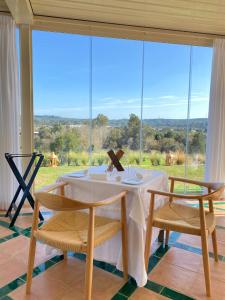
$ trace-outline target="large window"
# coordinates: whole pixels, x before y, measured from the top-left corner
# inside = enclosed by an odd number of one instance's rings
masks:
[[[122,148],[127,152],[123,159],[124,164],[140,164],[140,132],[141,98],[141,89],[142,79],[141,75],[142,65],[142,43],[139,41],[132,41],[119,39],[93,38],[92,47],[92,114],[93,118],[92,125],[92,139],[93,145],[92,164],[98,164],[105,163],[104,157],[107,158],[106,152],[110,149],[117,149]]]
[[[106,151],[110,149],[124,148],[125,153],[123,164],[128,165],[137,165],[145,168],[165,170],[169,175],[183,176],[195,178],[203,178],[204,172],[208,107],[212,48],[126,40],[34,31],[33,35],[34,71],[34,80],[35,148],[44,153],[45,157],[44,165],[39,174],[37,187],[54,181],[60,174],[90,165],[100,165],[108,163]],[[52,168],[54,155],[58,156],[54,161],[59,166]],[[180,184],[176,189],[184,189]]]
[[[60,174],[68,172],[77,166],[84,166],[89,164],[89,157],[88,153],[89,143],[89,120],[90,116],[89,99],[90,66],[89,51],[89,37],[83,36],[76,36],[67,34],[33,31],[33,71],[34,93],[34,135],[35,149],[43,153],[45,157],[42,168],[39,173],[36,183],[37,188],[43,185],[48,184],[55,180]],[[54,168],[55,163],[58,167]]]

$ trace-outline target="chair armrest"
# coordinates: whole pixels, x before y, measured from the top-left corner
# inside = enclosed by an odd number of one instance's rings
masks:
[[[65,186],[69,184],[64,182],[58,182],[60,183],[56,183],[45,186],[34,193],[45,192],[47,193],[53,191],[57,189]]]
[[[117,201],[122,199],[122,198],[126,196],[127,192],[128,191],[124,191],[116,195],[111,197],[104,200],[94,202],[90,203],[91,202],[87,203],[87,204],[92,207],[96,207],[109,205]]]
[[[184,199],[193,200],[197,200],[205,196],[206,195],[194,195],[178,194],[169,192],[165,192],[156,190],[148,190],[148,192],[156,195],[160,195],[172,198],[179,198],[180,200]]]
[[[196,180],[189,179],[180,177],[175,177],[171,176],[170,175],[169,180],[177,181],[181,182],[186,183],[197,185],[205,187],[212,189],[214,189],[216,183],[208,182],[207,182]]]

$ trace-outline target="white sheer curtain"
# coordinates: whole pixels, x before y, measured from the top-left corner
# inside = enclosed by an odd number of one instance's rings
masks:
[[[18,74],[18,64],[16,44],[16,27],[13,19],[9,16],[0,15],[0,209],[7,209],[14,193],[16,183],[13,175],[4,157],[5,152],[9,152],[19,153],[19,132],[20,128],[19,124],[20,114],[19,79]]]
[[[225,182],[225,39],[217,39],[214,41],[213,50],[212,75],[211,76],[210,99],[209,109],[208,124],[207,138],[206,153],[206,179],[210,181],[218,181]]]

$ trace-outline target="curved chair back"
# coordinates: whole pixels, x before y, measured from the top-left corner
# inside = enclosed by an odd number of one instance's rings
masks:
[[[225,184],[223,183],[210,183],[210,185],[208,187],[208,192],[210,192],[206,195],[203,195],[202,199],[205,200],[209,200],[213,201],[221,199],[220,198],[223,194],[225,190]]]
[[[49,193],[45,192],[39,192],[35,193],[35,198],[40,204],[49,209],[56,211],[78,210],[90,208],[91,207],[90,203],[81,202],[76,200],[71,199],[64,196]]]

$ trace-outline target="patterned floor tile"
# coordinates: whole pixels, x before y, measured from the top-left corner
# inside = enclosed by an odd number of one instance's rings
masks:
[[[25,295],[25,284],[8,295],[13,299],[23,300],[24,299],[45,299],[58,300],[56,299],[69,300],[84,299],[84,284],[85,266],[85,262],[74,258],[68,258],[68,261],[63,261],[50,268],[46,271],[33,279],[31,294],[28,296]],[[108,300],[112,298],[124,283],[124,279],[94,267],[93,294],[93,299],[99,300],[102,299]]]
[[[155,300],[160,300],[169,299],[165,297],[155,293],[145,288],[138,288],[130,298],[132,300],[150,300],[148,299]]]
[[[1,255],[0,256],[0,287],[4,286],[8,283],[25,273],[26,273],[27,269],[27,263],[29,247],[29,238],[22,236],[17,237],[0,244],[0,251]],[[35,264],[37,265],[47,260],[56,253],[47,248],[44,244],[37,243],[37,248]]]
[[[149,275],[149,279],[162,285],[166,287],[182,293],[191,297],[201,299],[210,299],[206,297],[204,275],[202,259],[202,256],[197,254],[186,251],[181,249],[171,248],[156,267]],[[210,259],[211,278],[212,284],[212,295],[211,299],[225,299],[225,292],[224,288],[222,288],[225,284],[225,262],[220,262],[216,263],[211,257]],[[161,293],[163,294],[168,296],[167,294]]]
[[[178,235],[172,232],[170,240],[170,247],[163,247],[160,243],[155,242],[152,248],[153,255],[149,265],[150,272],[146,286],[142,288],[137,287],[135,281],[131,278],[127,283],[123,280],[121,272],[117,271],[114,266],[100,262],[95,261],[94,275],[93,300],[107,299],[117,300],[136,299],[151,299],[155,300],[166,299],[184,300],[201,299],[225,300],[225,257],[219,263],[215,263],[211,257],[210,261],[212,284],[212,298],[206,298],[205,291],[204,275],[202,266],[201,245],[200,238],[184,234]],[[84,284],[85,264],[84,255],[72,254],[67,259],[62,261],[62,256],[58,256],[58,252],[42,244],[38,243],[35,265],[33,282],[32,289],[32,293],[28,296],[25,295],[25,287],[30,231],[26,229],[31,226],[32,218],[32,210],[28,207],[22,209],[21,215],[18,219],[14,228],[8,230],[4,212],[0,212],[0,219],[5,223],[1,225],[0,221],[0,300],[22,299],[44,299],[57,300],[84,299]],[[221,211],[217,210],[218,238],[218,246],[220,254],[225,255],[225,211]],[[50,212],[45,210],[44,215],[45,219],[50,218]],[[212,250],[211,240],[208,245],[211,252]],[[222,209],[223,203],[216,206]]]
[[[7,228],[0,226],[0,239],[5,237],[14,233],[13,231]]]

